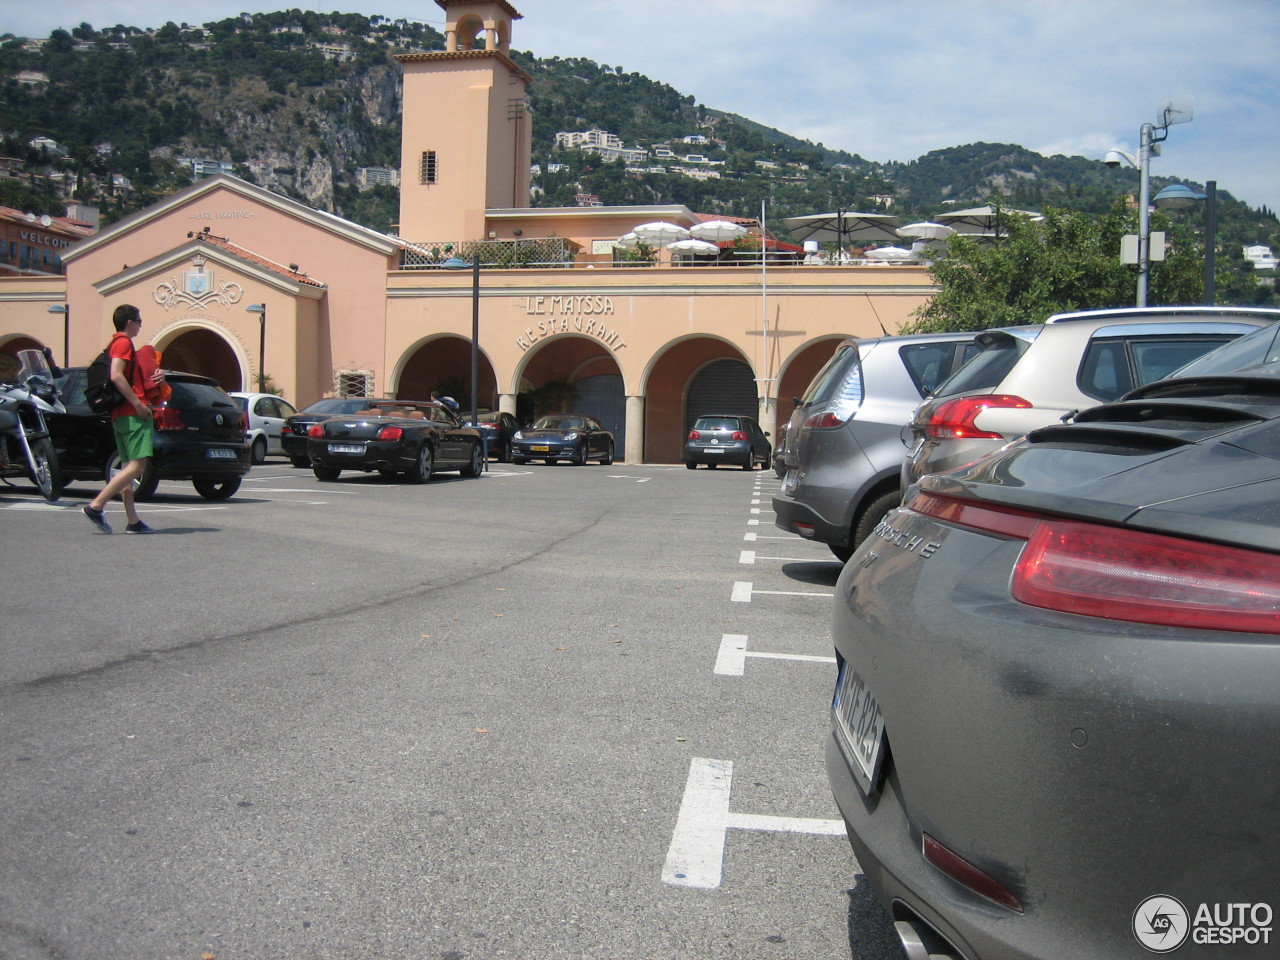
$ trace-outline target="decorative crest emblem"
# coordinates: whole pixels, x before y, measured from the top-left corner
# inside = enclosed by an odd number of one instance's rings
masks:
[[[243,288],[236,282],[220,281],[214,289],[215,276],[213,271],[206,269],[207,259],[198,254],[190,260],[193,268],[183,271],[181,284],[174,278],[158,284],[154,292],[154,299],[167,310],[184,303],[191,306],[204,307],[215,304],[229,307],[243,299]]]

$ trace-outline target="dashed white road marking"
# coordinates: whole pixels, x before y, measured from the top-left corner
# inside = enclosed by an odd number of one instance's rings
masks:
[[[733,586],[731,594],[731,602],[751,602],[754,595],[762,595],[794,596],[820,598],[833,598],[835,593],[798,591],[755,590],[752,582],[736,581]]]
[[[702,889],[717,889],[721,882],[727,830],[733,829],[843,836],[845,831],[842,820],[737,814],[729,810],[732,783],[733,765],[731,761],[693,757],[675,829],[662,872],[663,883]]]
[[[744,674],[746,658],[750,657],[766,659],[785,660],[833,665],[836,661],[834,657],[749,651],[747,647],[747,635],[723,634],[714,669],[715,675],[740,676]]]

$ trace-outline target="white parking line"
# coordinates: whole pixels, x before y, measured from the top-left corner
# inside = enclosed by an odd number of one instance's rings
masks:
[[[744,550],[740,552],[740,558],[739,562],[742,564],[755,564],[756,560],[761,560],[783,562],[820,562],[811,557],[804,558],[796,557],[779,557],[775,556],[759,555],[754,550]]]
[[[836,662],[834,657],[749,651],[747,647],[747,635],[723,634],[714,669],[714,674],[729,676],[743,676],[745,668],[746,657],[818,663],[832,665]]]
[[[734,829],[836,836],[843,836],[845,832],[842,820],[735,814],[729,811],[733,769],[732,761],[693,758],[675,828],[662,873],[663,883],[702,889],[717,889],[721,883],[727,829]]]
[[[739,581],[734,583],[731,595],[732,602],[751,602],[754,595],[771,595],[822,598],[833,598],[835,593],[821,593],[792,591],[755,590],[752,582]]]

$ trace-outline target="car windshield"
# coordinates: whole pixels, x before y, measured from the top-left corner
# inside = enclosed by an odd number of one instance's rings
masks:
[[[721,430],[737,430],[742,428],[739,418],[733,417],[704,417],[698,419],[695,425],[695,429],[700,430],[712,431]]]
[[[549,416],[538,419],[533,425],[533,429],[542,430],[582,429],[584,425],[582,418],[561,416]]]
[[[309,406],[302,412],[309,413],[342,414],[349,414],[361,410],[369,408],[370,401],[366,399],[346,397],[336,397],[319,400]]]
[[[971,392],[994,389],[1010,372],[1018,360],[1027,350],[1042,328],[1034,328],[1016,335],[1001,331],[986,331],[975,339],[980,351],[933,392],[932,397],[946,397]]]
[[[1167,379],[1195,376],[1206,376],[1232,373],[1280,360],[1280,323],[1272,323],[1203,355],[1169,374]]]

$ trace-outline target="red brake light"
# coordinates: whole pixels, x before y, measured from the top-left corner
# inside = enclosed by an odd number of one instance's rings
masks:
[[[1005,408],[1029,408],[1034,405],[1024,399],[1013,395],[979,395],[956,398],[943,402],[934,411],[926,427],[926,435],[933,439],[959,439],[982,438],[1001,439],[1001,434],[979,430],[974,424],[977,416],[987,409],[994,407]]]
[[[396,426],[386,426],[381,429],[377,436],[377,440],[382,441],[400,441],[403,436],[403,429]]]
[[[1206,629],[1280,634],[1280,558],[1247,550],[1141,532],[1049,518],[1038,523],[1015,568],[1012,585],[1013,597],[1026,604],[1067,612],[1137,622]]]
[[[696,440],[700,438],[700,433],[696,430],[691,430],[686,438],[689,440]]]
[[[186,429],[180,411],[173,408],[161,407],[153,411],[154,428],[158,431],[180,431]]]
[[[741,431],[734,431],[730,438],[734,441],[746,441],[748,438],[745,432]]]
[[[318,439],[323,437],[323,430],[320,424],[318,423],[310,426],[307,432],[307,436],[309,437]]]
[[[847,418],[842,418],[832,411],[829,411],[824,413],[815,415],[804,422],[804,429],[840,427],[847,421]]]

